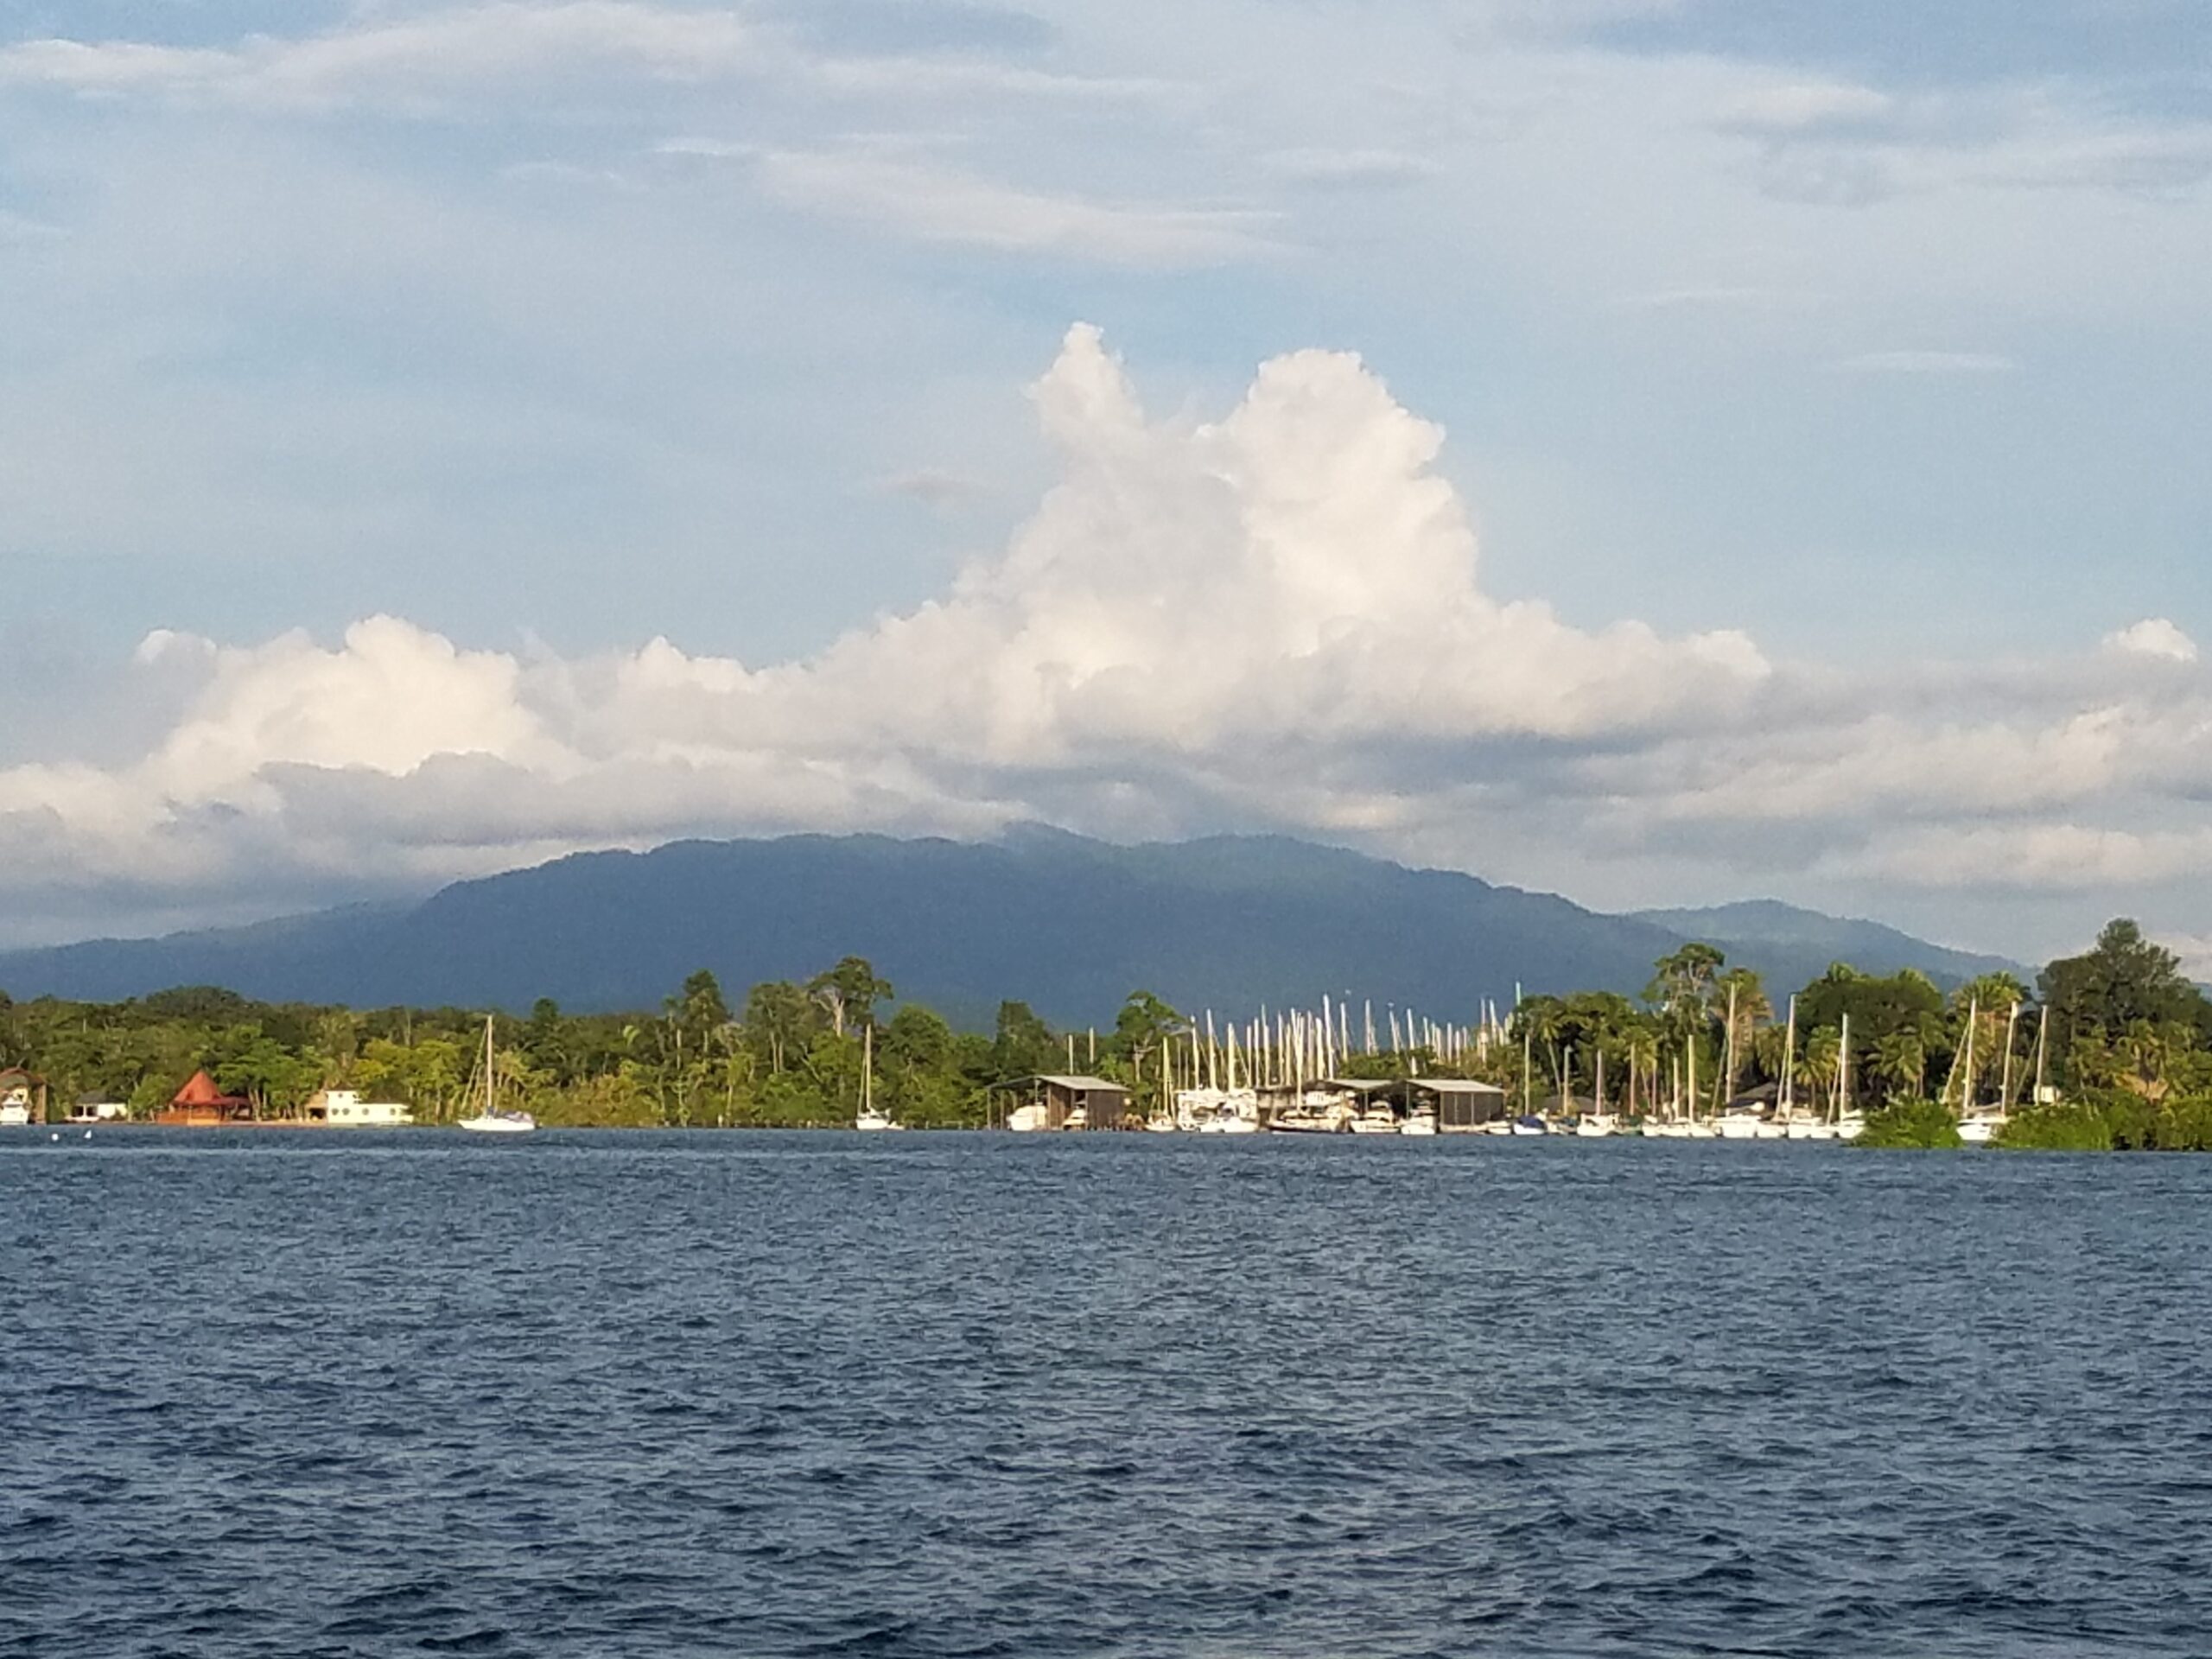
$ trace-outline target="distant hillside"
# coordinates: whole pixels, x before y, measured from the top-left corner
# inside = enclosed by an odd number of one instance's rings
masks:
[[[1988,973],[2010,972],[2033,984],[2034,970],[2004,958],[1961,951],[1924,942],[1885,925],[1864,920],[1843,919],[1772,900],[1751,900],[1700,909],[1650,910],[1633,912],[1637,918],[1686,936],[1726,943],[1732,957],[1752,961],[1763,951],[1786,951],[1802,958],[1821,957],[1825,963],[1845,961],[1868,973],[1888,975],[1912,966],[1942,981],[1961,982]]]
[[[1604,988],[1635,995],[1684,933],[1660,919],[1597,914],[1563,899],[1275,837],[1232,837],[1124,848],[1046,830],[1021,830],[991,845],[864,836],[675,843],[645,854],[597,853],[452,887],[409,907],[358,907],[245,928],[0,954],[0,986],[14,995],[117,1000],[178,984],[214,982],[266,1000],[525,1008],[541,995],[578,1011],[655,1007],[693,969],[712,968],[736,998],[757,981],[810,976],[848,952],[868,957],[900,993],[968,1024],[988,1024],[1001,998],[1020,997],[1062,1024],[1107,1023],[1129,989],[1147,987],[1179,1006],[1227,1010],[1313,1002],[1326,992],[1465,1015],[1486,997],[1509,1003],[1517,982],[1533,992]],[[1722,945],[1783,987],[1803,983],[1840,953],[1799,930]],[[1876,929],[1883,949],[1862,965],[1910,960],[1950,978],[1970,959]]]

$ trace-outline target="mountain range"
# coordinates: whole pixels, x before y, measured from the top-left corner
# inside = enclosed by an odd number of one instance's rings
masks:
[[[1762,973],[1777,993],[1807,982],[1840,958],[1873,972],[1915,966],[1945,982],[2016,965],[1936,946],[1872,923],[1846,921],[1770,902],[1609,916],[1552,896],[1274,836],[1234,836],[1124,847],[1039,828],[1021,828],[989,844],[858,836],[675,842],[646,853],[596,852],[449,887],[417,903],[352,907],[236,928],[0,953],[0,987],[13,995],[115,1001],[180,984],[219,984],[260,1000],[526,1009],[541,996],[575,1011],[655,1008],[694,969],[712,969],[736,1001],[753,982],[810,977],[849,953],[867,957],[899,994],[967,1025],[988,1026],[1001,998],[1020,998],[1061,1025],[1107,1024],[1128,991],[1144,987],[1185,1009],[1311,1006],[1326,993],[1465,1018],[1486,998],[1508,1007],[1516,991],[1642,990],[1657,958],[1698,937]]]

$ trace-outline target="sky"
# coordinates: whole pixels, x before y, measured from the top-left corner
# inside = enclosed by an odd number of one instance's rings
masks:
[[[1027,820],[1125,839],[1280,830],[1619,908],[1774,896],[2032,961],[2081,947],[2108,916],[2130,913],[2212,974],[2212,10],[2192,0],[0,0],[0,944],[168,931],[399,895],[583,848],[816,829],[982,836]]]

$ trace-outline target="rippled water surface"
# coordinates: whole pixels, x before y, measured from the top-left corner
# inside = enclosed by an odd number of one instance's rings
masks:
[[[0,1138],[0,1653],[46,1656],[382,1654],[445,1649],[511,1655],[2204,1655],[2212,1651],[2211,1160],[1878,1154],[1816,1146],[1093,1136],[566,1135],[484,1146],[452,1135],[232,1135],[147,1131]]]

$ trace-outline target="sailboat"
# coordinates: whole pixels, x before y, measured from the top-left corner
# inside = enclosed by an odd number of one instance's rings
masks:
[[[872,1046],[873,1023],[863,1027],[863,1071],[861,1084],[861,1100],[855,1124],[855,1131],[898,1131],[904,1128],[873,1103],[872,1080]]]
[[[2006,1028],[2005,1058],[1999,1099],[1993,1111],[1986,1106],[1968,1110],[1960,1120],[1958,1133],[1963,1145],[1988,1145],[1996,1140],[2008,1123],[2013,1051],[2021,1006],[2014,1002]],[[1972,1070],[1968,1069],[1968,1090],[1972,1089]],[[1970,1013],[1970,1024],[1976,1015]],[[1967,1041],[1972,1042],[1971,1029]]]
[[[483,1057],[484,1095],[482,1109],[475,1116],[459,1121],[458,1128],[467,1132],[493,1134],[518,1134],[532,1132],[537,1128],[533,1116],[517,1109],[498,1109],[495,1105],[495,1074],[493,1064],[493,1022],[491,1016],[486,1016]]]

